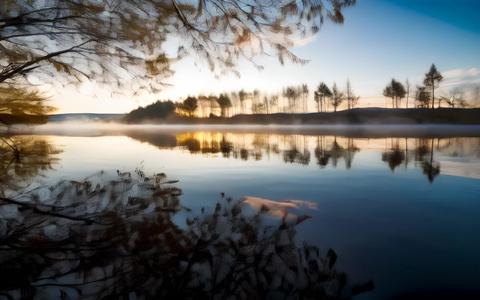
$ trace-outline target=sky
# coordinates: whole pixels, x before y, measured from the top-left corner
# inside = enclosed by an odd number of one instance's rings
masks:
[[[286,63],[283,67],[275,57],[258,57],[255,62],[264,66],[264,70],[258,71],[250,62],[240,61],[238,67],[242,77],[231,75],[216,79],[205,63],[197,65],[191,56],[171,65],[176,74],[165,81],[171,85],[155,95],[132,98],[123,98],[94,86],[83,86],[79,88],[67,88],[55,92],[49,104],[58,107],[57,113],[125,113],[158,100],[181,101],[189,95],[212,94],[241,90],[252,91],[256,89],[270,93],[279,93],[284,86],[306,83],[311,91],[309,109],[314,111],[313,92],[321,81],[331,87],[334,82],[343,89],[348,78],[355,93],[361,97],[359,106],[384,106],[387,100],[382,95],[383,90],[392,77],[404,83],[407,78],[412,87],[422,84],[424,75],[433,63],[444,77],[439,92],[444,93],[457,86],[468,88],[480,83],[480,0],[357,0],[357,5],[344,9],[345,23],[341,25],[326,22],[315,37],[296,41],[298,45],[291,49],[295,55],[311,61],[305,66]]]

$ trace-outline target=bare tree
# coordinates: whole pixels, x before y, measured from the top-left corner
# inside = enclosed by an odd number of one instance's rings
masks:
[[[459,87],[455,87],[449,91],[448,95],[444,96],[442,96],[438,99],[439,101],[439,107],[442,100],[443,101],[453,108],[456,106],[460,108],[465,108],[469,107],[468,101],[466,100],[465,91]]]
[[[274,94],[270,96],[269,100],[269,104],[273,113],[273,110],[275,107],[278,114],[279,110],[279,96],[278,94]]]
[[[308,112],[308,103],[309,93],[309,89],[307,84],[302,84],[301,87],[301,91],[303,107],[303,111],[304,113]]]
[[[355,108],[358,103],[360,97],[355,95],[353,92],[350,81],[351,80],[347,79],[346,88],[346,97],[348,108],[348,109],[352,109]]]
[[[410,93],[411,92],[410,89],[410,83],[408,78],[407,78],[405,83],[406,95],[406,109],[408,109],[408,105]]]
[[[247,98],[247,94],[243,89],[239,91],[238,94],[240,102],[241,109],[241,113],[244,114],[246,109],[245,106],[245,102]]]
[[[230,97],[232,104],[233,110],[233,114],[235,114],[239,113],[240,107],[240,101],[239,96],[237,92],[230,92]]]

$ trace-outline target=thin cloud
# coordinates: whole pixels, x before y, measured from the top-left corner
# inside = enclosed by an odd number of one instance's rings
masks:
[[[443,73],[443,77],[447,79],[448,78],[459,78],[474,77],[478,77],[480,74],[480,69],[476,68],[471,68],[469,69],[457,69],[444,72]]]
[[[439,89],[444,91],[453,88],[464,88],[469,89],[474,87],[480,85],[480,68],[471,68],[469,69],[456,69],[442,72],[444,79],[441,85],[441,88]]]

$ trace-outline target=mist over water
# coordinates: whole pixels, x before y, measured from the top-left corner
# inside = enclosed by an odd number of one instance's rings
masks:
[[[480,137],[480,125],[438,125],[434,124],[414,125],[373,124],[357,125],[340,124],[334,125],[279,125],[275,124],[269,125],[226,125],[222,124],[218,125],[162,125],[148,124],[128,125],[116,123],[84,122],[64,122],[50,123],[40,126],[15,129],[10,130],[13,133],[26,133],[31,132],[35,134],[50,135],[81,136],[118,135],[129,132],[140,131],[165,132],[168,133],[189,132],[212,131],[220,132],[253,133],[292,134],[333,135],[355,137],[473,137]]]

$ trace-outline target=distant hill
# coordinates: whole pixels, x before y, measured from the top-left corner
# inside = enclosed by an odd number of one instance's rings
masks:
[[[118,120],[124,117],[126,114],[107,114],[87,113],[72,113],[68,114],[57,114],[49,116],[49,122],[60,122],[83,121],[87,121],[94,122],[114,120]]]

